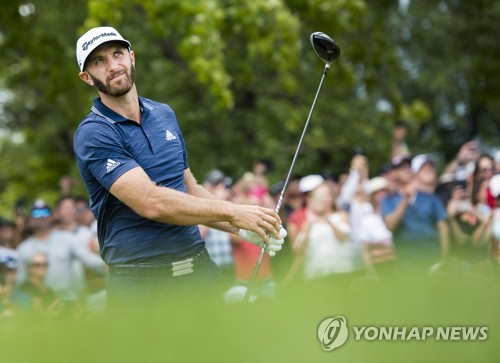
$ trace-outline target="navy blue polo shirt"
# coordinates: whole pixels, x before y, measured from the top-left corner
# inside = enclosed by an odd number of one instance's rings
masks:
[[[115,264],[149,262],[154,263],[188,256],[204,245],[197,226],[179,226],[156,222],[140,216],[110,193],[109,189],[118,178],[126,172],[136,167],[141,167],[156,185],[171,188],[185,193],[184,172],[188,167],[187,153],[182,135],[174,111],[167,105],[140,97],[139,101],[141,109],[141,124],[126,119],[105,106],[99,98],[95,99],[90,113],[80,123],[74,136],[74,149],[79,170],[89,194],[90,206],[98,222],[98,236],[102,258],[108,264]]]

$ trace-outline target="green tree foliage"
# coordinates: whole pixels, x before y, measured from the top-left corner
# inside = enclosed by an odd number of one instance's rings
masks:
[[[58,180],[61,175],[74,172],[74,159],[72,153],[72,140],[76,116],[83,115],[83,110],[87,108],[84,90],[79,86],[80,81],[75,71],[74,50],[70,46],[75,40],[75,26],[85,20],[85,1],[72,1],[72,11],[59,11],[68,7],[68,3],[63,0],[46,1],[28,5],[10,1],[0,4],[0,46],[1,50],[0,67],[1,92],[8,96],[0,115],[0,128],[10,131],[0,142],[2,166],[0,173],[0,179],[5,180],[0,191],[3,211],[18,197],[26,197],[29,201],[41,196],[52,200],[57,193]],[[10,132],[21,135],[23,142],[12,140]]]
[[[471,138],[477,138],[487,145],[498,145],[498,126],[500,122],[500,75],[498,71],[500,52],[500,45],[495,35],[500,32],[500,3],[491,0],[467,1],[448,0],[442,1],[412,1],[399,23],[401,29],[397,40],[402,50],[402,62],[407,71],[408,78],[399,80],[398,84],[407,99],[419,97],[434,114],[422,124],[418,134],[451,157],[461,143]]]
[[[496,38],[500,6],[492,1],[407,1],[383,0],[372,2],[357,0],[238,0],[230,1],[200,0],[75,0],[70,3],[62,0],[38,0],[30,6],[8,1],[0,4],[0,116],[1,140],[0,199],[9,206],[18,196],[56,198],[60,175],[78,176],[72,151],[72,137],[79,120],[88,113],[95,91],[80,81],[75,58],[75,43],[79,35],[92,26],[113,25],[131,42],[137,58],[138,91],[141,95],[169,103],[176,112],[188,146],[190,166],[199,179],[211,168],[218,167],[238,179],[259,158],[271,159],[275,165],[270,181],[279,180],[287,172],[323,71],[323,62],[316,57],[309,43],[309,35],[316,30],[332,35],[341,47],[341,56],[332,66],[323,86],[296,168],[298,174],[329,170],[335,174],[345,171],[356,147],[361,145],[369,156],[372,174],[388,159],[392,125],[400,119],[408,122],[410,147],[415,151],[441,151],[449,158],[466,138],[478,136],[491,143],[498,134],[498,75],[495,69],[499,48]],[[76,190],[84,194],[81,184]]]

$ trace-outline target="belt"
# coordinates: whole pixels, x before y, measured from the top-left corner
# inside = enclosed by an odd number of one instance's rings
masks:
[[[166,262],[160,265],[134,264],[129,264],[109,265],[109,272],[113,275],[121,275],[162,276],[177,277],[193,273],[198,268],[209,258],[208,251],[204,248],[200,252],[193,256],[185,259],[171,262]]]

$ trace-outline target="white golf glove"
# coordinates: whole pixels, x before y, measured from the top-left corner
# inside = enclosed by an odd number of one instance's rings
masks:
[[[270,236],[269,242],[266,246],[266,252],[270,255],[268,256],[274,257],[278,251],[282,250],[282,244],[284,243],[284,239],[287,235],[287,231],[281,226],[279,233],[280,239],[276,239]],[[254,232],[242,229],[239,229],[239,236],[244,240],[259,246],[260,248],[264,241],[262,237]]]

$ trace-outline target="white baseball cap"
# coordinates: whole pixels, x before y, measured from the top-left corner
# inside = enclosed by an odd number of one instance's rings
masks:
[[[121,36],[117,30],[112,27],[97,27],[89,30],[77,40],[76,51],[77,62],[81,72],[82,72],[87,58],[94,49],[103,44],[109,42],[117,42],[121,43],[130,49],[131,44]]]
[[[389,188],[389,184],[386,178],[379,176],[372,178],[368,181],[367,186],[367,194],[371,195],[372,194],[378,191],[382,190],[386,190]]]
[[[420,154],[415,156],[414,156],[411,161],[411,169],[414,174],[417,174],[422,168],[426,163],[430,163],[435,166],[435,161],[432,155],[428,154]]]
[[[306,193],[311,191],[318,187],[318,186],[324,182],[324,178],[320,175],[319,174],[315,174],[313,175],[309,175],[301,178],[299,182],[299,191],[303,193]]]

